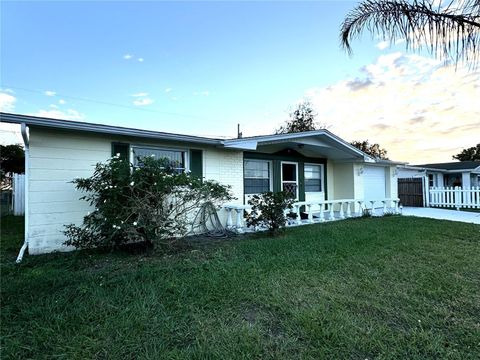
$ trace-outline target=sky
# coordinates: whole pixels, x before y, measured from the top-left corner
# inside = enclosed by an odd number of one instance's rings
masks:
[[[303,99],[310,100],[318,114],[317,121],[328,126],[329,130],[348,141],[367,139],[387,148],[389,159],[413,163],[446,162],[463,148],[473,146],[480,141],[480,72],[439,62],[427,55],[406,52],[402,43],[390,44],[367,33],[353,43],[353,56],[349,56],[339,45],[339,27],[346,14],[356,5],[357,1],[261,2],[242,2],[82,1],[1,1],[0,111],[171,132],[217,137],[235,137],[239,123],[244,136],[272,133],[288,119],[289,112]],[[20,142],[17,132],[6,124],[0,124],[0,142]]]

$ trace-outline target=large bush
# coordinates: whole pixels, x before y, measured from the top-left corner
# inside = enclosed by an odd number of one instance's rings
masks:
[[[275,233],[280,229],[284,228],[287,220],[285,214],[285,210],[289,210],[292,209],[294,200],[290,193],[283,192],[265,192],[265,193],[254,195],[249,199],[248,204],[251,205],[251,212],[247,214],[246,221],[248,226],[267,228],[271,233]]]
[[[130,242],[144,242],[150,245],[167,243],[171,239],[186,234],[200,205],[209,201],[218,207],[225,201],[232,199],[229,187],[221,185],[216,182],[203,180],[184,172],[178,172],[167,159],[157,160],[153,158],[144,158],[137,167],[124,160],[115,157],[104,163],[98,163],[92,177],[76,179],[74,183],[77,189],[86,194],[80,198],[87,201],[92,207],[92,211],[86,215],[81,226],[67,225],[64,233],[68,239],[65,244],[79,248],[102,247],[113,247]]]

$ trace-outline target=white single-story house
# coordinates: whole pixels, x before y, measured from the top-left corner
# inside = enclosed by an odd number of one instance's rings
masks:
[[[480,186],[480,161],[456,161],[458,162],[437,163],[417,165],[399,165],[398,170],[398,178],[409,178],[428,177],[428,187],[460,187],[468,189],[472,187]]]
[[[142,154],[175,159],[194,175],[231,185],[237,204],[245,204],[249,195],[266,191],[291,191],[298,201],[318,203],[343,199],[368,200],[397,199],[397,163],[373,158],[326,130],[287,134],[248,137],[226,140],[80,122],[4,113],[0,113],[2,122],[20,124],[26,151],[26,200],[25,235],[29,254],[37,254],[66,249],[64,245],[63,225],[71,223],[81,224],[83,217],[90,209],[86,202],[79,200],[80,195],[71,182],[74,178],[91,176],[96,163],[105,161],[117,153],[133,162]],[[225,220],[229,216],[224,209],[220,216]]]

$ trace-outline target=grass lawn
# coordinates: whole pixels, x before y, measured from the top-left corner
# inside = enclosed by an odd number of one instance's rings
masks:
[[[268,238],[263,234],[205,246],[194,245],[177,254],[161,255],[102,254],[97,252],[80,252],[31,257],[27,255],[21,265],[14,265],[14,259],[22,241],[22,219],[7,217],[2,219],[1,258],[1,336],[2,358],[109,359],[160,358],[177,359],[368,359],[478,359],[480,355],[480,225],[407,217],[364,218],[288,229],[285,234],[277,238]]]

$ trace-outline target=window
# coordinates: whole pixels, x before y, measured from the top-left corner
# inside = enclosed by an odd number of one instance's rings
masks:
[[[304,168],[305,186],[305,192],[321,192],[322,190],[323,167],[323,165],[319,165],[305,164]]]
[[[245,194],[256,194],[269,191],[271,190],[271,164],[269,161],[259,160],[244,160],[244,186]]]
[[[428,174],[428,177],[429,187],[433,187],[434,185],[434,175],[432,174]]]
[[[177,172],[181,172],[185,171],[186,165],[186,151],[174,150],[149,147],[132,147],[133,157],[133,162],[134,166],[138,166],[141,159],[145,157],[153,157],[156,159],[166,159],[170,160],[170,164]]]

